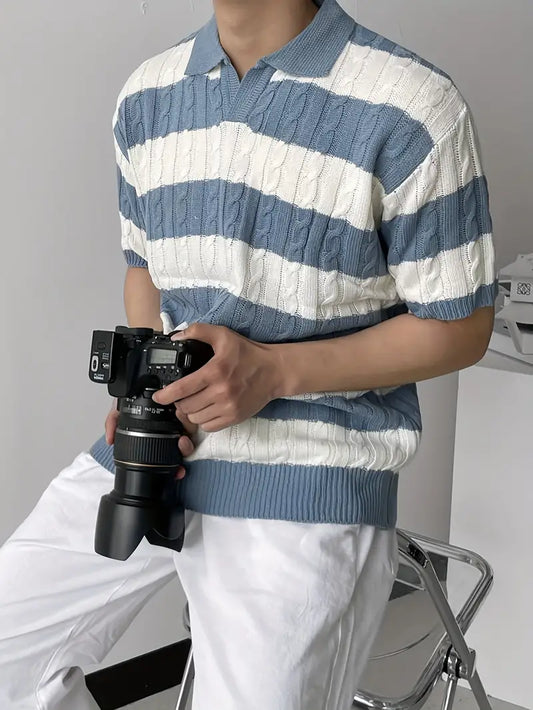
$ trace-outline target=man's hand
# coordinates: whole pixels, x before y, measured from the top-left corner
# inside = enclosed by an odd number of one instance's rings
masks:
[[[183,456],[187,456],[191,455],[195,447],[192,437],[198,431],[198,426],[190,421],[187,416],[176,412],[177,417],[184,427],[189,436],[183,435],[179,438],[178,443],[180,451]],[[112,407],[105,421],[105,436],[107,444],[113,444],[119,415],[117,408],[117,398],[114,398]],[[176,477],[180,479],[185,477],[186,472],[184,466],[179,466]]]
[[[170,384],[153,394],[153,400],[161,404],[175,403],[178,414],[188,416],[189,421],[200,426],[205,432],[215,432],[248,419],[262,409],[275,397],[274,393],[278,385],[279,370],[275,345],[260,343],[249,339],[226,327],[199,322],[172,336],[171,341],[193,339],[209,343],[215,353],[206,364],[196,371]]]

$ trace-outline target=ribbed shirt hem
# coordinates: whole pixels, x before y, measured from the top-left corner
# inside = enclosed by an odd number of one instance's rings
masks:
[[[274,464],[200,459],[185,463],[187,475],[180,483],[180,498],[185,508],[206,514],[229,517],[274,519],[322,523],[353,524],[363,523],[387,529],[395,527],[397,518],[398,472],[386,470],[376,471],[359,468]],[[88,450],[94,460],[114,474],[113,445],[108,445],[103,434]]]

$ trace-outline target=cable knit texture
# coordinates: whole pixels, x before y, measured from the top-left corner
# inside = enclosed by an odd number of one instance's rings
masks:
[[[146,267],[160,293],[165,334],[183,321],[221,324],[259,342],[273,343],[331,338],[356,332],[402,313],[442,320],[465,318],[479,307],[494,304],[497,292],[488,192],[470,109],[449,76],[411,51],[355,22],[335,0],[314,0],[320,8],[310,24],[284,47],[262,58],[240,79],[220,44],[214,14],[206,25],[142,64],[128,77],[117,99],[113,120],[123,254],[129,266]],[[364,391],[308,393],[275,399],[250,419],[217,432],[198,432],[195,452],[184,460],[187,474],[179,486],[185,507],[212,515],[354,524],[363,522],[385,528],[396,526],[398,472],[416,454],[422,431],[416,383]],[[114,473],[113,450],[101,436],[89,450],[97,461]]]

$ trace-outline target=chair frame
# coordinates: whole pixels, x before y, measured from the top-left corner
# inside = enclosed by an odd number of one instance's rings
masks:
[[[485,559],[472,551],[402,529],[396,528],[400,561],[404,561],[416,571],[423,582],[443,623],[445,630],[437,646],[428,660],[414,688],[408,695],[398,698],[371,697],[364,692],[356,692],[352,706],[361,710],[419,710],[425,703],[442,674],[447,674],[442,710],[451,710],[455,696],[458,680],[467,679],[480,710],[492,710],[477,671],[475,651],[467,646],[464,635],[493,585],[493,570]],[[473,590],[456,616],[449,604],[429,556],[430,552],[476,567],[481,574]],[[181,684],[176,710],[185,710],[194,677],[193,649],[191,645]],[[184,625],[190,633],[190,625],[187,602],[183,614]]]
[[[418,710],[423,706],[442,674],[447,674],[445,696],[443,700],[442,710],[451,710],[455,695],[458,679],[466,679],[469,683],[480,710],[492,710],[477,671],[475,651],[467,646],[464,635],[491,588],[493,583],[493,570],[485,559],[472,551],[402,529],[397,529],[398,544],[400,557],[418,573],[433,602],[446,630],[432,654],[411,693],[401,698],[372,698],[363,692],[357,692],[354,697],[354,707],[370,710]],[[481,574],[474,588],[456,616],[452,610],[445,595],[428,553],[430,552],[468,564],[477,568]]]

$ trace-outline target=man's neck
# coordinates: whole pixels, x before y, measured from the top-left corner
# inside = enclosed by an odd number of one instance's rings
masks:
[[[319,9],[312,0],[212,0],[221,44],[241,79],[250,67],[255,65],[257,60],[281,48],[305,29],[311,22]]]

